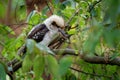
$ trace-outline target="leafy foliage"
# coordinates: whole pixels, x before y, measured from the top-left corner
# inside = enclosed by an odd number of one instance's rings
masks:
[[[77,52],[78,50],[82,52],[84,54],[90,56],[97,56],[95,55],[102,57],[106,60],[106,64],[95,64],[86,62],[81,59],[83,58],[72,56],[73,55],[65,56],[59,56],[56,58],[54,53],[47,47],[40,44],[38,44],[32,40],[26,40],[26,36],[28,32],[32,29],[33,25],[40,23],[46,19],[47,17],[45,14],[49,11],[49,7],[45,6],[43,10],[40,12],[35,11],[37,10],[32,11],[28,17],[27,18],[28,27],[16,38],[10,36],[15,34],[13,30],[8,26],[1,24],[0,25],[0,46],[2,46],[3,47],[2,54],[7,60],[11,60],[15,57],[17,57],[16,53],[21,46],[26,43],[28,49],[26,55],[24,59],[20,59],[23,61],[22,66],[23,64],[22,69],[21,69],[16,72],[17,76],[16,78],[18,79],[39,80],[43,80],[42,76],[44,72],[46,75],[50,75],[52,76],[52,80],[111,80],[109,79],[116,80],[120,80],[120,70],[119,66],[117,66],[105,65],[109,62],[108,59],[113,60],[118,57],[120,56],[120,36],[119,38],[120,30],[120,0],[70,0],[66,0],[60,3],[60,0],[51,0],[53,1],[49,3],[49,6],[53,7],[54,9],[53,13],[64,17],[66,23],[72,18],[69,24],[72,28],[68,31],[65,31],[69,34],[73,36],[70,37],[70,42],[69,46]],[[12,7],[13,13],[17,10],[16,14],[17,18],[17,23],[25,20],[26,16],[25,7],[25,2],[22,0],[13,0],[13,4]],[[6,3],[9,1],[5,0],[0,2],[0,12],[1,10],[0,17],[4,19],[5,13],[6,8],[7,10],[7,6],[1,3]],[[0,80],[5,80],[5,76],[6,76],[5,72],[4,67],[1,63],[0,65]],[[73,70],[69,68],[72,67],[76,69],[77,70]],[[66,43],[62,45],[64,46],[68,43]],[[76,13],[76,15],[73,14]],[[75,12],[78,11],[77,13]]]
[[[59,62],[60,69],[59,72],[61,75],[62,76],[66,73],[71,65],[73,60],[72,57],[68,56],[67,57],[63,57]]]
[[[6,80],[6,75],[4,66],[0,63],[0,72],[1,70],[0,76],[0,80]]]

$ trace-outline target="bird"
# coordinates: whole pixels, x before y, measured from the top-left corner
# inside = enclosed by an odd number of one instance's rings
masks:
[[[44,23],[41,23],[33,27],[30,31],[27,36],[27,39],[32,39],[38,43],[42,44],[43,45],[48,47],[52,42],[53,41],[61,35],[66,37],[66,35],[64,31],[65,27],[65,23],[64,19],[60,16],[56,15],[53,15],[49,17],[44,21],[42,22]],[[24,50],[23,48],[22,53],[25,53],[27,49],[26,45],[24,45]],[[21,54],[20,52],[19,54]]]
[[[40,43],[46,46],[48,46],[54,39],[60,35],[59,31],[60,33],[60,30],[64,30],[65,28],[65,24],[64,20],[61,16],[53,15],[51,16],[45,20],[42,24],[39,24],[32,28],[32,30],[28,33],[28,37],[26,38],[31,39],[32,39],[36,41],[38,43]]]
[[[27,39],[33,39],[36,43],[40,44],[39,43],[45,46],[49,47],[50,44],[61,35],[64,37],[68,37],[67,36],[64,30],[65,30],[65,23],[64,19],[60,16],[56,15],[51,15],[53,16],[48,17],[46,20],[41,23],[38,24],[31,29],[27,36]],[[18,70],[22,65],[22,64],[19,60],[15,58],[16,59],[11,60],[13,61],[8,62],[8,68],[12,69],[8,71],[12,72]],[[23,44],[22,48],[21,46],[17,53],[23,60],[25,56],[27,51],[27,48],[26,44]],[[18,63],[20,64],[18,64],[16,69],[15,70],[12,66],[16,65]]]

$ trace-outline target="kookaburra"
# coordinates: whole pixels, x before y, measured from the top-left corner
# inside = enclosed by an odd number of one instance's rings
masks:
[[[27,38],[29,39],[33,39],[34,40],[38,43],[40,43],[46,46],[47,46],[55,39],[59,36],[60,32],[59,30],[64,30],[65,26],[64,19],[62,17],[55,15],[53,15],[51,16],[45,20],[42,24],[38,24],[37,26],[33,27],[33,28],[29,33]]]
[[[61,33],[63,37],[64,35],[65,37],[65,32],[64,31],[65,27],[65,23],[63,18],[59,16],[55,15],[53,15],[51,16],[44,21],[43,23],[39,24],[32,28],[32,29],[28,34],[27,39],[32,39],[36,41],[36,42],[46,46],[47,46],[48,48],[51,43],[53,41],[60,36]],[[27,48],[24,44],[23,48],[22,53],[26,53]],[[18,54],[22,54],[20,53],[22,52],[18,53]]]
[[[27,39],[32,39],[36,41],[36,42],[46,46],[49,47],[49,46],[52,42],[53,41],[60,36],[61,33],[63,37],[64,35],[65,37],[64,31],[65,27],[65,23],[63,18],[59,16],[55,15],[53,15],[51,16],[45,20],[42,24],[39,24],[32,28],[32,29],[28,34]],[[18,51],[18,55],[22,57],[24,57],[23,54],[24,56],[27,50],[26,44],[24,44]],[[8,67],[9,65],[11,69],[11,64],[12,65],[16,64],[19,60],[15,59],[9,63],[8,62]],[[20,65],[18,65],[19,67],[23,64],[20,63]],[[11,71],[13,70],[9,70]]]

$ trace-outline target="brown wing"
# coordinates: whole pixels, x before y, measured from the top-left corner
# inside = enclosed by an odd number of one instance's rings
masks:
[[[32,39],[36,41],[37,42],[41,42],[43,39],[46,33],[49,31],[45,24],[39,24],[35,26],[30,32],[27,37],[27,39]],[[22,50],[20,49],[22,52],[17,53],[20,55],[22,53],[26,53],[27,48],[26,45],[23,45],[23,46]]]
[[[39,24],[33,28],[28,35],[27,39],[28,38],[29,39],[33,39],[37,42],[38,42],[42,41],[45,35],[49,30],[46,26],[45,24]]]

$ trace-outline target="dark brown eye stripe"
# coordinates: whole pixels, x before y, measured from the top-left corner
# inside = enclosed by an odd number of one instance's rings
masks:
[[[58,28],[59,28],[61,27],[57,25],[55,21],[53,21],[52,24],[53,25],[57,27]]]

